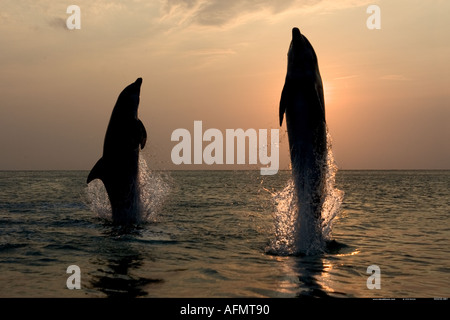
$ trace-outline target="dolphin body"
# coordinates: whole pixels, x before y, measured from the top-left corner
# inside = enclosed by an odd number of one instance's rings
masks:
[[[113,224],[120,225],[130,225],[138,222],[139,218],[139,179],[138,175],[139,161],[139,145],[142,150],[146,144],[147,134],[144,125],[138,118],[138,107],[140,98],[140,89],[142,82],[142,78],[138,78],[135,82],[127,86],[119,95],[111,116],[104,140],[103,155],[95,165],[89,174],[87,180],[88,183],[95,179],[100,179],[104,184],[111,204]]]
[[[284,114],[286,114],[286,120],[294,185],[298,203],[298,222],[302,231],[307,234],[308,241],[319,234],[318,230],[325,193],[326,168],[327,140],[323,87],[318,65],[317,57],[312,46],[305,36],[301,34],[299,28],[292,28],[292,40],[288,52],[288,62],[287,73],[280,101],[279,112],[280,127],[282,125]]]

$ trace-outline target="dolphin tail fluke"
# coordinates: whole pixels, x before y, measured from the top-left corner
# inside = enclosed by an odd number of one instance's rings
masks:
[[[88,184],[93,180],[98,179],[102,180],[102,179],[104,175],[105,167],[103,158],[100,158],[94,166],[90,172],[87,179],[87,184]]]

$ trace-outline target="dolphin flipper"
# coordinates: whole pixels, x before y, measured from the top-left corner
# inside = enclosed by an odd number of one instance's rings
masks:
[[[105,170],[105,167],[103,158],[100,158],[94,166],[90,172],[87,179],[87,183],[89,184],[92,180],[99,179],[103,181],[104,174]]]
[[[141,120],[138,119],[138,125],[137,123],[138,129],[138,134],[139,138],[138,139],[139,143],[141,146],[141,150],[143,149],[146,143],[147,137],[147,133],[145,128]]]
[[[286,107],[291,104],[292,100],[291,93],[291,89],[288,81],[284,85],[281,96],[279,108],[279,118],[280,126],[282,125],[284,114],[286,110]]]

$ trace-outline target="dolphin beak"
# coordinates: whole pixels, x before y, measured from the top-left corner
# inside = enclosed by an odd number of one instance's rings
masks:
[[[132,84],[133,88],[133,90],[139,97],[140,93],[140,90],[142,82],[142,78],[138,78],[135,82],[136,83]]]
[[[301,39],[301,35],[300,30],[296,27],[295,26],[292,30],[292,40],[297,39],[295,40],[299,40]]]

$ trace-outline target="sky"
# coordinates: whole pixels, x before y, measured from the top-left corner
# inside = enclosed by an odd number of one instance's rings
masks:
[[[0,0],[0,170],[89,170],[101,156],[104,137],[112,109],[120,92],[139,77],[143,77],[139,115],[148,132],[148,142],[142,154],[152,169],[200,169],[201,165],[174,165],[170,154],[177,142],[171,141],[171,133],[180,127],[194,133],[194,121],[202,121],[203,129],[216,128],[225,134],[225,129],[279,129],[280,170],[289,169],[289,155],[286,128],[278,125],[278,106],[286,74],[287,54],[293,27],[298,27],[311,42],[317,54],[325,92],[326,121],[332,138],[334,156],[339,169],[450,169],[450,18],[450,1],[441,0],[418,1],[308,0],[210,0],[101,1]],[[80,29],[69,30],[65,21],[72,15],[66,10],[72,3],[80,7]],[[373,3],[380,8],[380,29],[369,29],[366,22],[373,15],[365,10]],[[212,165],[211,169],[244,169],[248,166]]]

